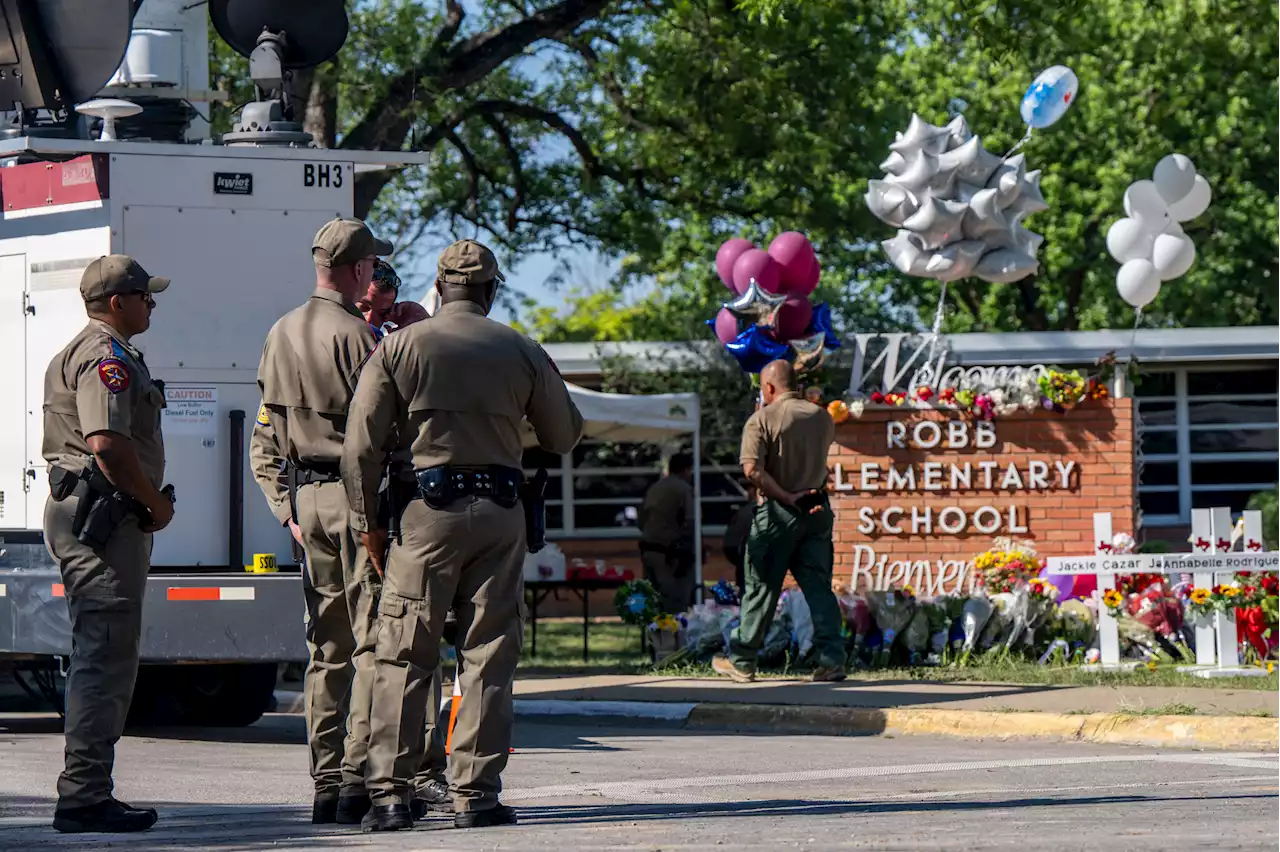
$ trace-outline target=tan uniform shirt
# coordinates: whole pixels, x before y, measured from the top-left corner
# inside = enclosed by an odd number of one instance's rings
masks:
[[[355,531],[368,531],[375,519],[377,490],[385,460],[390,453],[407,454],[416,470],[444,464],[522,467],[521,421],[528,418],[543,449],[556,454],[570,453],[581,437],[584,422],[554,364],[537,344],[512,329],[485,317],[480,307],[465,301],[443,305],[435,316],[389,335],[364,367],[350,412],[342,466]]]
[[[827,478],[827,460],[830,446],[834,440],[834,421],[825,409],[799,397],[795,392],[782,393],[769,405],[762,407],[751,416],[743,429],[740,459],[744,464],[750,461],[762,466],[781,488],[789,492],[824,488]]]
[[[355,308],[334,291],[318,289],[307,302],[285,315],[272,327],[265,342],[257,377],[262,401],[250,443],[251,468],[275,515],[282,524],[290,519],[287,478],[280,468],[283,459],[302,467],[337,467],[347,426],[347,414],[361,368],[378,343],[375,333]]]
[[[668,547],[681,537],[690,535],[694,524],[694,491],[692,485],[681,477],[668,475],[661,479],[647,490],[639,516],[640,533],[642,541]]]
[[[74,472],[83,470],[92,454],[85,439],[97,433],[111,432],[130,439],[145,473],[156,489],[162,486],[165,464],[161,425],[162,410],[165,406],[163,390],[152,380],[141,353],[108,324],[92,318],[83,330],[52,360],[46,371],[42,454],[48,464]]]

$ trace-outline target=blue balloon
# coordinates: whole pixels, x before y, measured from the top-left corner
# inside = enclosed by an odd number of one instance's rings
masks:
[[[769,363],[775,360],[785,360],[789,350],[788,344],[771,339],[761,327],[753,325],[741,332],[733,342],[726,344],[725,349],[731,353],[745,372],[758,373]]]
[[[1025,93],[1020,106],[1021,117],[1031,128],[1040,129],[1048,127],[1058,121],[1065,113],[1074,100],[1078,90],[1078,81],[1076,75],[1068,67],[1059,65],[1045,70],[1036,78]]]
[[[824,302],[814,307],[810,324],[805,335],[824,332],[824,347],[831,350],[841,348],[841,342],[832,327],[831,312],[829,304]]]

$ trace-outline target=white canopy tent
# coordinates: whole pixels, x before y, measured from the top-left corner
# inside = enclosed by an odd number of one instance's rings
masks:
[[[691,434],[693,438],[693,484],[695,496],[695,584],[700,590],[703,582],[700,438],[700,400],[696,393],[640,395],[614,394],[591,390],[566,382],[570,395],[584,419],[584,438],[624,443],[657,442],[679,435]],[[523,445],[530,448],[537,445],[536,438],[526,421]]]

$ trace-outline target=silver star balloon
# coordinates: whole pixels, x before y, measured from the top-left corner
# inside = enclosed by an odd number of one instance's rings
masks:
[[[904,274],[949,281],[974,274],[989,281],[1014,281],[1035,273],[1039,267],[1036,257],[1044,238],[1023,227],[1024,218],[1049,208],[1039,188],[1040,172],[1027,170],[1024,154],[1003,159],[986,150],[961,115],[951,119],[945,127],[934,126],[915,114],[905,132],[897,134],[889,156],[882,164],[884,178],[869,183],[865,204],[878,218],[899,229],[895,238],[880,243],[891,261]]]
[[[935,156],[947,149],[950,134],[947,128],[933,125],[914,113],[906,131],[890,146],[891,150],[909,157],[912,152],[923,151]]]
[[[795,354],[791,361],[797,372],[804,373],[820,368],[825,360],[825,332],[820,331],[810,335],[791,339],[789,343]]]
[[[771,327],[776,324],[776,317],[787,297],[785,294],[772,294],[760,287],[755,279],[751,279],[745,292],[732,301],[723,304],[723,306],[740,319],[750,322],[758,326]]]

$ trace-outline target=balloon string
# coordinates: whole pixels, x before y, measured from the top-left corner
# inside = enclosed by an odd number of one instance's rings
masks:
[[[1136,355],[1136,341],[1137,333],[1143,317],[1143,313],[1141,308],[1135,309],[1135,322],[1133,327],[1129,349],[1129,359],[1131,364]]]
[[[1033,128],[1028,126],[1026,133],[1009,151],[1005,153],[1001,159],[1002,162],[1005,161],[1027,143],[1031,139],[1033,132]]]
[[[929,360],[932,362],[938,340],[945,307],[945,300],[947,288],[947,282],[942,280],[940,294],[931,331],[930,347],[929,352]]]

